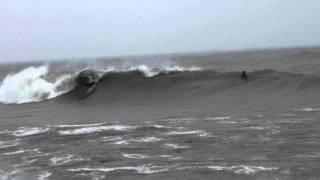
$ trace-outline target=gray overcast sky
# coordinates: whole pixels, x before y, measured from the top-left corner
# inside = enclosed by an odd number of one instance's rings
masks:
[[[289,46],[320,45],[320,0],[314,0],[53,0],[0,0],[0,61],[38,59],[74,58],[81,57],[112,56],[138,54],[216,50],[271,47],[278,46]]]

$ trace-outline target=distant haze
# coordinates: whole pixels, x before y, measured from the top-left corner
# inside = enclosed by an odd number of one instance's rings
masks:
[[[184,52],[214,50],[223,50],[274,47],[314,45],[320,45],[320,0],[314,0],[34,0],[30,1],[22,0],[0,0],[0,61],[10,61],[44,59],[53,59],[106,56],[114,56],[178,52]]]

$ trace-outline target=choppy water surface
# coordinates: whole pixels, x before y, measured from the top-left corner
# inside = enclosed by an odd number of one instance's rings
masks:
[[[231,178],[246,179],[315,179],[319,177],[320,148],[320,124],[317,118],[320,114],[320,110],[313,108],[303,108],[289,111],[282,114],[249,114],[245,116],[236,116],[230,115],[206,117],[173,117],[145,122],[141,124],[129,123],[123,124],[119,122],[104,122],[92,124],[66,124],[37,127],[20,127],[1,132],[0,146],[1,172],[2,178],[22,179],[102,179],[110,177],[116,179],[126,177],[139,179],[165,176],[172,177],[197,175],[205,179],[227,179]]]
[[[297,49],[190,55],[174,56],[135,57],[105,61],[94,60],[85,62],[19,65],[15,64],[0,66],[0,180],[15,179],[78,179],[153,179],[184,179],[188,180],[199,179],[231,179],[320,180],[320,170],[320,52],[319,48]],[[85,91],[75,84],[80,70],[89,68],[99,75],[98,80]],[[247,70],[248,78],[244,79],[240,76],[242,70]]]

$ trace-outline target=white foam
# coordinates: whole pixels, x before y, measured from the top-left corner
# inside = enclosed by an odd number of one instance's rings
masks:
[[[253,175],[254,174],[260,171],[269,171],[276,170],[279,168],[273,167],[267,167],[257,166],[243,165],[239,165],[237,166],[209,166],[206,168],[212,169],[218,171],[231,171],[237,174]]]
[[[5,155],[13,155],[22,154],[28,152],[33,152],[40,153],[39,149],[27,149],[25,150],[19,150],[10,152],[2,153]]]
[[[268,127],[256,126],[250,126],[252,127],[241,128],[244,129],[248,129],[257,130],[261,130],[270,129],[270,127],[266,126]]]
[[[300,109],[298,109],[298,111],[307,112],[320,111],[320,108],[314,108],[308,107],[304,107]]]
[[[53,166],[58,166],[70,163],[71,162],[78,162],[88,160],[88,159],[73,155],[74,154],[67,154],[65,155],[54,157],[50,159],[52,167]]]
[[[99,126],[105,124],[103,123],[95,123],[93,124],[80,124],[66,125],[55,125],[55,127],[64,128],[80,127],[84,127]]]
[[[277,170],[278,168],[273,167],[269,167],[255,166],[242,165],[238,166],[232,166],[231,169],[237,174],[246,174],[248,175],[257,173],[259,171],[268,171]]]
[[[237,124],[239,122],[231,121],[221,121],[217,123],[221,124]]]
[[[56,166],[61,165],[68,163],[72,161],[71,158],[75,157],[73,156],[75,155],[68,154],[68,155],[56,157],[54,157],[50,159],[51,163],[52,166]]]
[[[0,169],[0,180],[11,180],[14,175],[19,174],[23,172],[23,170],[19,169],[15,169],[11,171],[7,172],[4,171]]]
[[[199,119],[192,117],[187,117],[185,118],[173,118],[165,119],[165,121],[174,122],[181,122],[179,121],[185,122],[194,121]]]
[[[131,144],[129,142],[125,140],[120,140],[122,141],[117,141],[113,143],[110,144],[113,144],[118,145]]]
[[[16,146],[20,143],[19,142],[13,141],[3,141],[5,142],[0,142],[0,149],[2,149]]]
[[[150,157],[145,155],[139,154],[122,154],[125,158],[132,159],[145,159]]]
[[[140,154],[122,154],[125,158],[132,159],[141,159],[156,158],[164,158],[172,160],[177,160],[182,158],[180,157],[169,155],[162,155],[152,156]]]
[[[155,124],[150,127],[153,127],[159,129],[167,129],[171,128],[171,127],[160,125]]]
[[[227,120],[231,119],[231,116],[224,116],[220,117],[207,117],[206,120]]]
[[[194,130],[190,131],[171,131],[165,134],[168,135],[192,135],[196,134],[200,136],[210,136],[210,134],[204,131],[200,130]]]
[[[115,131],[125,131],[136,128],[135,126],[116,125],[115,125],[105,125],[107,126],[102,126],[86,127],[69,130],[62,130],[57,132],[61,135],[76,135],[87,134],[100,132],[112,130]]]
[[[104,142],[113,141],[122,140],[122,137],[103,137],[100,139]]]
[[[37,102],[42,100],[47,99],[53,98],[63,93],[58,91],[57,92],[57,87],[66,79],[71,77],[69,76],[62,76],[54,82],[50,82],[42,78],[48,74],[48,66],[40,66],[38,67],[29,67],[15,74],[10,74],[5,77],[1,84],[0,89],[0,102],[5,103],[18,103],[16,104],[31,102]]]
[[[162,140],[161,138],[153,137],[145,137],[147,138],[136,139],[132,140],[136,142],[151,143],[158,142]]]
[[[38,180],[44,180],[48,179],[48,177],[52,175],[52,173],[48,171],[43,171],[45,172],[41,172],[38,176]]]
[[[221,166],[208,166],[209,169],[212,169],[218,171],[222,171],[226,169],[225,167]]]
[[[122,167],[104,168],[92,168],[88,167],[82,168],[69,169],[69,171],[77,172],[90,171],[111,172],[114,171],[124,170],[129,171],[134,171],[140,174],[151,174],[158,173],[166,171],[168,171],[168,168],[164,167],[160,167],[151,165],[144,165],[142,166],[132,167],[130,166],[126,167]]]
[[[320,152],[310,152],[312,153],[304,154],[299,154],[293,157],[300,158],[320,158]]]
[[[198,71],[202,69],[200,68],[195,66],[187,68],[175,65],[165,65],[159,68],[156,68],[150,67],[144,64],[140,64],[142,65],[137,65],[127,68],[127,71],[139,71],[143,73],[147,77],[152,77],[159,74],[160,73],[180,72],[185,71]]]
[[[167,155],[160,155],[158,156],[154,156],[157,158],[158,157],[162,158],[166,158],[170,160],[179,160],[183,159],[179,156]]]
[[[13,155],[25,153],[25,150],[20,150],[11,152],[3,153],[5,155]]]
[[[19,137],[28,136],[44,133],[50,130],[48,129],[50,128],[40,127],[20,127],[19,129],[12,132],[13,135]]]
[[[164,145],[167,146],[171,148],[178,149],[182,149],[189,148],[189,146],[185,146],[187,145],[183,146],[175,144],[168,143]]]
[[[103,141],[117,141],[110,144],[115,144],[119,145],[124,144],[130,144],[130,142],[147,143],[153,143],[158,142],[162,140],[161,138],[153,137],[148,137],[137,139],[132,139],[124,140],[120,137],[106,137],[101,140]]]

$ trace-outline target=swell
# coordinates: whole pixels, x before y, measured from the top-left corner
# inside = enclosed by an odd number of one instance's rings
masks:
[[[250,95],[252,96],[257,95],[257,97],[268,94],[268,95],[285,93],[295,95],[309,91],[313,92],[319,90],[320,86],[320,77],[315,75],[305,75],[286,72],[279,72],[272,70],[261,70],[248,73],[248,79],[241,79],[241,72],[219,72],[212,70],[202,70],[198,71],[178,72],[161,73],[151,77],[146,77],[144,73],[140,71],[118,72],[109,72],[104,75],[96,86],[93,92],[89,94],[85,94],[77,88],[62,96],[58,99],[69,100],[81,100],[94,103],[117,103],[121,102],[128,103],[130,102],[135,103],[165,103],[169,101],[184,101],[188,100],[194,102],[201,100],[217,97],[221,98],[224,96],[234,96],[235,100],[239,96]]]
[[[320,80],[320,76],[307,74],[299,74],[288,72],[281,72],[270,69],[248,72],[248,79],[241,78],[241,72],[221,72],[213,70],[202,70],[198,68],[185,68],[177,66],[167,67],[159,69],[142,65],[123,69],[108,68],[103,71],[89,70],[94,74],[98,74],[99,79],[90,83],[90,87],[84,86],[76,86],[75,81],[83,71],[55,76],[51,81],[47,66],[43,67],[32,67],[15,74],[9,74],[2,82],[0,89],[0,102],[16,104],[28,102],[38,102],[49,99],[53,101],[80,101],[91,102],[96,104],[103,103],[117,103],[121,102],[125,103],[129,102],[136,103],[161,103],[179,101],[185,101],[192,102],[201,101],[206,102],[207,99],[237,98],[241,96],[261,96],[266,94],[271,95],[286,93],[295,96],[305,96],[305,91],[312,92],[308,95],[319,96],[313,92],[319,90]],[[84,77],[87,76],[85,72]]]

